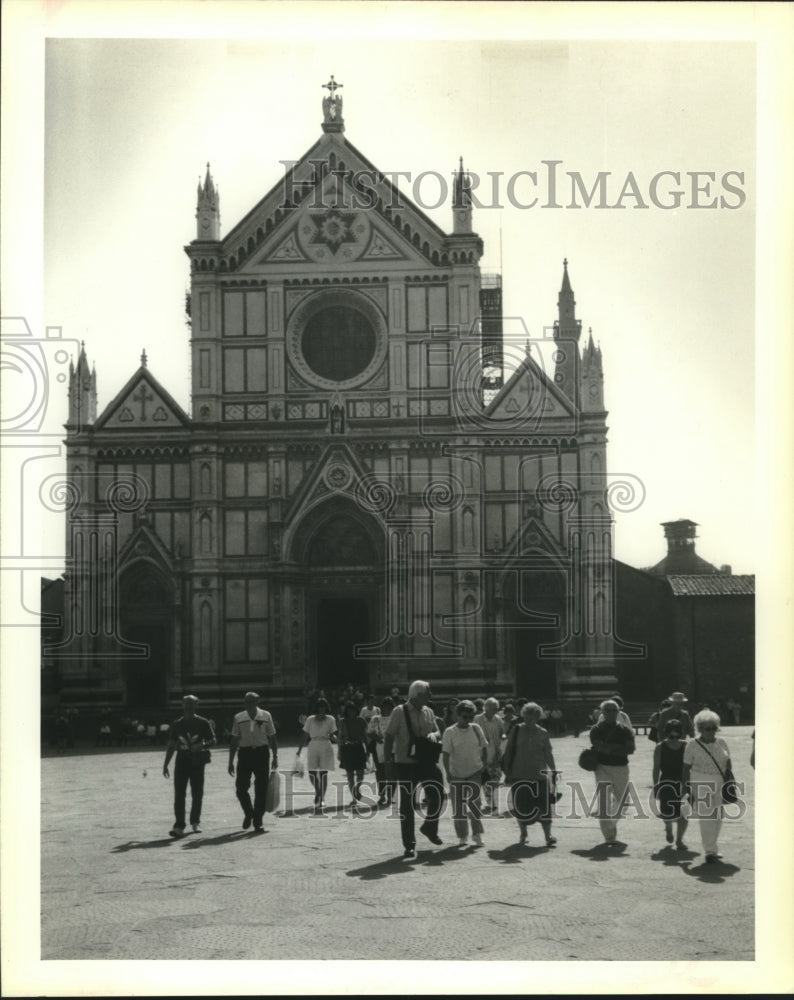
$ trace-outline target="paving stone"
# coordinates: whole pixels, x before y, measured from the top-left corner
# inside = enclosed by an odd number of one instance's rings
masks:
[[[49,959],[410,959],[511,961],[752,959],[753,955],[753,774],[748,764],[750,728],[726,731],[739,777],[747,782],[748,813],[738,822],[725,822],[721,842],[725,864],[705,866],[696,822],[689,827],[687,852],[674,852],[665,845],[663,824],[655,818],[623,819],[618,831],[625,848],[605,851],[596,819],[570,818],[562,808],[554,826],[558,848],[546,850],[539,827],[531,828],[529,849],[517,847],[517,826],[511,818],[485,817],[485,848],[458,850],[449,815],[440,820],[444,846],[435,848],[418,835],[418,858],[403,860],[399,823],[390,809],[367,818],[340,811],[321,818],[304,813],[266,817],[264,836],[243,832],[233,782],[216,758],[207,770],[202,833],[171,839],[173,783],[162,778],[162,750],[47,758],[42,761],[42,957]],[[588,801],[594,779],[575,765],[585,737],[552,742],[565,781],[580,781]],[[648,794],[653,745],[640,740],[630,768],[639,795]],[[311,804],[311,788],[307,778],[296,780],[300,810]],[[501,807],[507,808],[507,789],[500,789]],[[707,912],[719,913],[719,920],[703,922]],[[240,920],[240,899],[251,919]]]

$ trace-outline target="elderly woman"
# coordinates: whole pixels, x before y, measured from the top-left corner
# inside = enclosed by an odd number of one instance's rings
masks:
[[[597,815],[605,842],[609,845],[617,843],[617,825],[629,778],[628,756],[635,752],[635,739],[633,729],[619,721],[620,708],[615,700],[610,699],[603,702],[600,707],[603,720],[596,723],[590,730],[590,739],[598,761],[595,772],[598,801]]]
[[[543,709],[533,701],[522,705],[521,714],[522,722],[515,724],[511,730],[502,757],[502,765],[506,782],[511,786],[512,812],[518,822],[521,845],[526,844],[529,826],[539,820],[545,836],[546,845],[551,848],[558,842],[551,834],[551,810],[550,795],[556,768],[548,732],[537,724],[543,715]]]
[[[688,823],[686,818],[682,816],[682,780],[683,758],[686,742],[684,731],[684,723],[677,719],[670,719],[666,724],[654,751],[653,764],[653,785],[659,808],[659,814],[664,822],[667,842],[671,844],[675,838],[677,849],[686,849],[683,839]],[[677,825],[674,839],[673,824]]]
[[[474,721],[476,709],[472,701],[464,700],[457,704],[455,710],[456,722],[445,729],[442,738],[442,757],[449,784],[455,832],[459,839],[459,847],[467,846],[470,821],[473,841],[477,847],[483,846],[480,801],[482,774],[487,748],[487,740],[481,729]]]
[[[496,698],[490,697],[484,701],[484,710],[479,714],[475,715],[475,723],[480,726],[486,738],[488,744],[487,748],[484,773],[485,811],[491,810],[498,811],[498,788],[501,776],[500,767],[502,748],[502,741],[504,736],[503,721],[497,713],[499,708],[499,703]]]
[[[310,780],[314,789],[314,811],[318,814],[322,813],[323,805],[327,787],[328,771],[333,770],[335,764],[332,744],[337,742],[337,727],[335,718],[329,714],[329,704],[325,698],[319,698],[316,703],[315,713],[307,718],[304,727],[304,741],[297,750],[297,756],[300,756],[303,746],[308,746],[307,765]]]
[[[682,783],[693,804],[693,816],[699,819],[701,836],[706,863],[716,863],[723,857],[718,851],[718,839],[722,823],[722,787],[724,775],[731,766],[730,753],[727,743],[717,735],[720,725],[720,716],[707,708],[696,714],[693,721],[697,734],[696,738],[688,742],[684,750],[682,774]]]

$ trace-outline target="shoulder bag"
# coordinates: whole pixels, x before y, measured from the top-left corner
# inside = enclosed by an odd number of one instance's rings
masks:
[[[418,764],[435,766],[440,759],[442,751],[442,745],[440,741],[431,740],[427,737],[415,735],[407,703],[403,707],[403,712],[409,736],[409,742],[408,757],[414,760]]]
[[[709,756],[715,764],[723,780],[721,792],[723,802],[729,804],[735,804],[738,800],[738,792],[736,780],[730,766],[723,772],[713,755],[700,740],[695,740]]]

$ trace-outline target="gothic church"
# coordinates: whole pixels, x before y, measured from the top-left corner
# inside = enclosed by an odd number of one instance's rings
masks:
[[[71,374],[67,431],[69,495],[65,633],[57,647],[64,703],[134,709],[173,707],[186,690],[198,694],[206,708],[236,703],[247,688],[259,689],[270,706],[298,704],[306,688],[359,684],[379,694],[422,676],[438,695],[495,692],[559,701],[590,699],[613,688],[617,641],[613,629],[611,517],[606,502],[606,432],[601,354],[591,337],[583,344],[567,267],[563,265],[550,367],[529,348],[515,371],[502,375],[501,277],[479,272],[483,251],[462,163],[454,183],[452,232],[444,232],[389,182],[346,137],[340,97],[332,80],[323,107],[322,135],[276,186],[223,236],[218,195],[209,168],[198,190],[195,238],[184,248],[190,263],[191,410],[185,413],[142,357],[140,367],[103,411],[97,414],[95,378],[83,349]]]

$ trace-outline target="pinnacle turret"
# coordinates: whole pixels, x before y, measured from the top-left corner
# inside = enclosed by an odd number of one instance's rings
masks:
[[[196,210],[197,228],[197,240],[216,241],[220,239],[220,226],[219,193],[214,183],[210,170],[210,165],[208,162],[203,186],[199,180],[197,195],[197,206]]]
[[[76,366],[70,361],[68,394],[69,398],[69,414],[67,427],[78,431],[87,425],[93,424],[96,419],[97,409],[96,371],[94,366],[90,371],[84,343],[82,342]]]
[[[453,233],[472,233],[472,201],[471,194],[472,184],[470,176],[464,169],[462,156],[461,155],[458,170],[454,175],[453,194]]]

